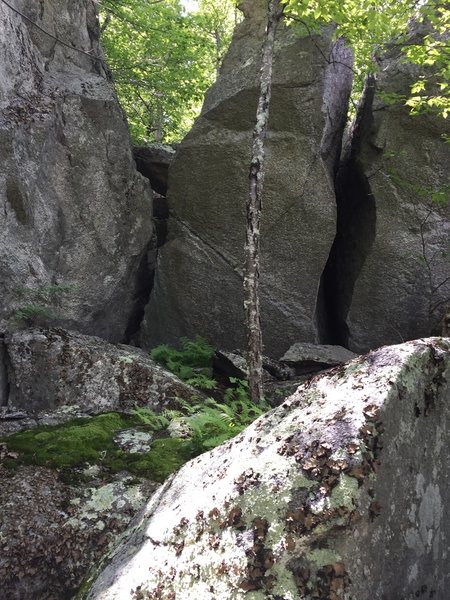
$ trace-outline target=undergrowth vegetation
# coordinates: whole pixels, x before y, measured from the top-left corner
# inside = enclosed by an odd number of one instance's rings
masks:
[[[215,351],[202,337],[198,336],[193,340],[186,338],[181,338],[180,343],[183,350],[178,350],[166,344],[158,346],[150,351],[150,357],[154,360],[164,365],[181,379],[187,383],[201,389],[212,389],[216,386],[217,382],[211,378],[213,359]]]
[[[183,422],[190,432],[189,444],[193,452],[197,454],[211,449],[236,435],[270,408],[269,404],[262,403],[258,405],[253,404],[249,398],[247,381],[232,377],[228,378],[228,386],[219,393],[220,400],[210,398],[189,404],[182,403],[180,411],[171,411],[170,416]],[[219,390],[218,381],[212,378],[214,350],[202,337],[198,336],[193,340],[185,338],[180,339],[181,351],[167,345],[161,345],[153,349],[150,353],[152,359],[163,364],[170,370],[191,385],[204,390]]]
[[[138,477],[144,477],[161,482],[190,459],[217,446],[235,436],[271,407],[264,404],[256,406],[248,399],[247,382],[234,378],[229,378],[227,387],[218,384],[212,377],[214,349],[198,336],[195,340],[181,340],[182,350],[177,350],[168,346],[160,346],[151,352],[151,357],[165,365],[185,381],[202,389],[214,389],[218,398],[195,397],[189,402],[180,401],[176,410],[167,410],[158,414],[147,408],[137,407],[129,414],[113,412],[98,415],[91,418],[75,419],[58,426],[42,426],[15,434],[0,441],[8,447],[9,453],[3,464],[11,469],[20,464],[30,464],[59,469],[63,479],[68,481],[83,478],[82,469],[89,465],[99,465],[104,477],[123,471],[127,471]],[[140,432],[146,432],[150,441],[150,451],[129,452],[117,444],[117,434],[136,429]]]

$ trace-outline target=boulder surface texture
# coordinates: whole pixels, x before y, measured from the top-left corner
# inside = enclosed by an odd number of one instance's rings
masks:
[[[0,597],[4,600],[60,600],[64,598],[73,598],[83,578],[95,562],[99,560],[108,548],[117,544],[121,534],[152,492],[157,488],[157,484],[124,474],[109,482],[89,476],[86,472],[70,483],[62,481],[56,470],[37,466],[19,466],[13,471],[3,468],[0,445],[0,475],[2,482],[0,489],[0,500],[2,523],[2,535],[0,539]]]
[[[152,360],[143,351],[123,345],[113,345],[101,339],[59,329],[48,330],[36,328],[14,333],[7,336],[5,342],[7,358],[6,367],[8,382],[8,397],[5,403],[5,418],[19,410],[24,413],[21,417],[39,417],[40,413],[62,408],[73,407],[82,412],[93,414],[114,410],[124,411],[139,407],[147,407],[159,412],[175,403],[176,399],[189,400],[198,392]]]
[[[245,238],[245,205],[249,190],[248,176],[258,96],[261,49],[266,22],[267,3],[263,0],[241,2],[245,18],[237,27],[218,80],[207,93],[201,116],[178,149],[170,169],[168,198],[171,211],[168,240],[160,251],[155,284],[145,316],[142,332],[142,345],[151,346],[163,342],[174,344],[184,335],[190,337],[200,334],[225,350],[243,346],[243,328],[242,269]],[[280,26],[275,58],[268,138],[262,227],[261,290],[262,322],[267,355],[278,357],[297,339],[314,342],[317,336],[315,317],[319,282],[334,239],[336,208],[333,180],[341,143],[351,85],[351,54],[341,41],[333,42],[331,29],[311,38],[296,34],[291,27]]]
[[[427,598],[447,600],[450,581],[448,566],[450,486],[448,443],[450,424],[450,339],[428,338],[397,346],[385,347],[312,379],[276,409],[257,420],[238,437],[187,464],[154,495],[86,596],[90,600],[136,600],[145,598],[222,600],[297,599],[369,600]]]
[[[133,331],[146,285],[140,280],[146,267],[147,249],[152,235],[151,196],[148,182],[137,173],[131,150],[127,126],[104,65],[98,41],[99,33],[95,3],[91,0],[10,0],[10,6],[0,3],[0,230],[0,327],[5,328],[15,317],[30,320],[42,316],[83,332],[102,336],[112,341],[122,341]]]

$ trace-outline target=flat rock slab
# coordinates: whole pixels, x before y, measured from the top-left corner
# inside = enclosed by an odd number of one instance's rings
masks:
[[[89,590],[80,597],[96,600],[159,598],[193,599],[374,600],[424,597],[445,600],[450,586],[447,551],[450,545],[450,479],[448,439],[450,424],[450,342],[441,338],[431,338],[383,348],[309,381],[283,404],[256,421],[238,437],[187,464],[156,493]]]
[[[357,357],[358,355],[341,346],[331,345],[321,345],[305,343],[296,343],[290,347],[288,351],[283,355],[280,361],[294,367],[296,372],[300,373],[317,370],[342,364]]]

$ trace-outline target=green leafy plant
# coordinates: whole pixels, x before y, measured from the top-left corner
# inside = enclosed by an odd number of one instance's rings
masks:
[[[109,67],[113,75],[120,102],[126,113],[133,140],[139,144],[155,142],[171,143],[180,140],[189,130],[195,118],[199,114],[204,94],[213,81],[230,40],[235,21],[234,0],[200,0],[196,12],[187,11],[179,0],[150,1],[146,0],[103,0],[99,5],[102,41]]]
[[[14,312],[14,319],[16,322],[25,324],[26,326],[30,326],[43,319],[50,319],[54,316],[49,307],[43,305],[35,304],[30,304],[23,307]]]
[[[157,431],[165,429],[170,424],[170,420],[167,416],[163,415],[159,415],[150,409],[140,407],[136,407],[132,412],[140,422],[144,425],[151,431]]]
[[[184,405],[183,409],[189,414],[181,418],[189,428],[192,433],[187,443],[194,455],[200,454],[213,448],[234,437],[270,408],[264,404],[254,405],[248,397],[232,400],[227,403],[220,403],[211,398],[207,399],[204,404],[191,406]]]
[[[189,384],[201,389],[205,389],[212,390],[216,385],[216,381],[209,376],[212,368],[212,364],[214,353],[214,348],[208,344],[204,338],[197,336],[193,341],[186,338],[181,338],[180,343],[183,350],[179,350],[167,345],[161,345],[151,350],[150,357],[157,362],[163,364],[171,371]]]
[[[179,410],[166,411],[163,416],[170,420],[178,419],[184,422],[191,434],[186,441],[191,453],[196,455],[209,450],[235,436],[271,407],[265,402],[256,405],[250,401],[248,390],[248,382],[235,377],[229,377],[230,386],[223,391],[222,402],[212,398],[192,403],[181,402]],[[177,350],[167,345],[161,345],[153,349],[150,353],[152,359],[163,364],[182,379],[196,387],[210,390],[216,388],[217,382],[208,375],[212,368],[214,348],[198,335],[193,341],[183,337],[180,341],[182,350]]]

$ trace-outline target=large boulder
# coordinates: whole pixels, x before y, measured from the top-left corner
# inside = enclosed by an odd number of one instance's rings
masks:
[[[316,378],[301,387],[278,408],[260,418],[236,438],[187,464],[152,497],[88,593],[81,596],[93,600],[164,598],[212,600],[216,598],[289,599],[375,600],[423,597],[446,600],[450,583],[447,552],[450,542],[450,481],[448,439],[450,424],[450,340],[430,338],[378,350]]]
[[[337,179],[338,211],[338,229],[336,239],[324,277],[325,302],[328,322],[322,340],[343,345],[359,353],[381,345],[441,333],[440,320],[450,304],[450,269],[449,250],[450,228],[450,144],[450,121],[430,112],[413,116],[404,104],[404,97],[409,95],[411,85],[422,78],[433,78],[433,74],[406,62],[402,49],[395,45],[384,56],[376,79],[369,78]],[[410,43],[420,43],[424,32],[419,30],[411,33]]]
[[[10,6],[0,2],[0,210],[0,329],[15,319],[28,322],[43,319],[96,335],[115,341],[122,341],[133,333],[148,292],[147,253],[152,235],[151,196],[148,182],[137,173],[131,150],[127,126],[103,62],[94,0],[11,0]]]
[[[59,417],[66,421],[69,416],[78,416],[114,410],[128,411],[137,407],[149,408],[159,412],[177,405],[178,400],[190,401],[199,392],[153,361],[141,350],[123,345],[113,345],[101,339],[59,329],[45,329],[35,328],[8,334],[5,341],[5,359],[8,388],[3,410],[3,420],[0,419],[0,432],[7,433],[34,423],[59,422]]]
[[[218,80],[207,93],[201,115],[179,148],[170,169],[168,198],[171,211],[168,242],[161,249],[155,283],[142,328],[142,344],[148,346],[164,342],[177,343],[180,337],[200,334],[225,350],[243,346],[243,315],[242,270],[245,235],[245,204],[248,193],[248,175],[258,94],[258,82],[267,3],[263,0],[241,2],[245,17],[237,27]],[[341,40],[334,42],[332,28],[312,37],[281,25],[279,29],[274,69],[273,90],[268,138],[262,232],[261,303],[266,354],[279,357],[295,340],[317,341],[316,304],[320,279],[335,235],[335,199],[333,183],[351,85],[351,55]]]

